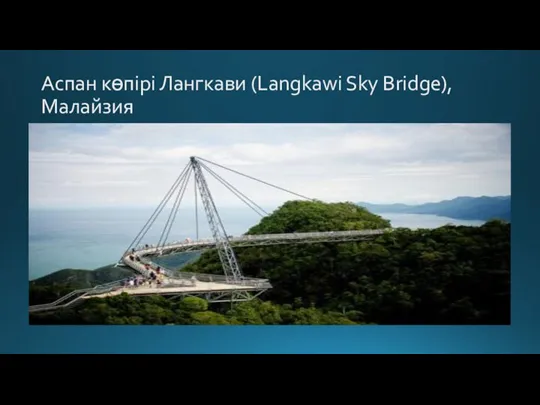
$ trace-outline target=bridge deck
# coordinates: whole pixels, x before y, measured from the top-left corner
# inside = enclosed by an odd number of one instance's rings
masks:
[[[211,282],[195,282],[194,285],[188,285],[172,284],[165,286],[150,286],[128,287],[120,288],[116,290],[100,294],[88,295],[81,298],[83,299],[98,298],[102,298],[114,296],[124,293],[131,295],[168,295],[208,293],[216,292],[239,291],[258,291],[262,288],[251,285],[244,285],[230,284]]]
[[[320,232],[294,233],[256,235],[244,235],[237,237],[231,237],[229,240],[232,246],[241,247],[272,245],[298,243],[341,242],[354,241],[376,237],[390,231],[386,229],[378,229],[374,230],[342,231]],[[147,246],[141,246],[134,249],[136,254],[141,257],[146,256],[164,255],[176,252],[183,252],[201,250],[207,249],[215,247],[215,241],[212,239],[202,239],[194,241],[180,241],[167,244],[158,247],[153,245]],[[128,251],[122,260],[124,261],[129,257],[130,253]]]
[[[68,307],[78,302],[92,298],[103,298],[117,296],[123,293],[134,296],[146,296],[150,295],[173,296],[202,296],[210,302],[229,302],[233,296],[235,301],[248,301],[271,287],[270,283],[263,279],[248,279],[235,282],[223,280],[223,276],[216,276],[205,274],[199,274],[185,273],[192,278],[178,279],[165,277],[162,285],[125,286],[126,280],[121,280],[104,285],[86,289],[76,290],[51,303],[30,306],[29,312],[39,312],[55,310]],[[217,281],[197,281],[196,276],[210,280],[217,278]]]
[[[125,280],[121,280],[105,285],[87,289],[74,291],[52,303],[30,306],[30,312],[36,312],[52,310],[68,307],[79,301],[91,298],[102,298],[119,295],[123,293],[135,296],[154,295],[202,295],[211,302],[228,302],[233,296],[236,301],[248,300],[273,287],[267,279],[245,278],[238,280],[232,280],[222,275],[184,273],[176,273],[160,266],[163,271],[161,285],[124,286]],[[245,235],[230,239],[232,246],[258,246],[294,243],[341,242],[354,241],[373,238],[388,231],[386,230],[364,230],[362,231],[346,231],[256,235]],[[150,276],[151,270],[147,269],[146,264],[155,269],[158,265],[150,260],[154,256],[194,250],[201,250],[215,247],[215,240],[199,240],[184,242],[174,242],[158,248],[154,246],[140,247],[135,250],[135,254],[140,261],[131,258],[131,252],[125,254],[120,262],[146,277]]]
[[[239,237],[233,237],[229,239],[233,246],[244,246],[267,245],[287,243],[301,243],[329,241],[333,242],[344,241],[352,241],[375,237],[386,232],[388,230],[375,230],[343,231],[253,235],[243,235]],[[248,278],[241,281],[231,280],[221,275],[195,274],[181,273],[177,274],[169,269],[161,267],[165,284],[185,283],[182,287],[178,286],[179,291],[205,291],[209,292],[227,290],[245,290],[259,291],[268,289],[272,287],[268,280]],[[214,240],[207,239],[194,241],[175,242],[158,247],[154,246],[146,246],[125,254],[120,262],[146,277],[149,277],[151,273],[158,265],[152,261],[152,257],[169,254],[176,252],[182,252],[212,248],[216,244]],[[157,294],[159,290],[150,290],[146,294]],[[185,282],[191,282],[192,286],[187,286]]]

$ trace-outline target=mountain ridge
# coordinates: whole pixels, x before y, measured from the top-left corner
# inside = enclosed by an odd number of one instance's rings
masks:
[[[478,197],[460,196],[453,199],[425,203],[416,205],[399,203],[387,204],[376,204],[365,202],[357,202],[357,205],[361,206],[376,214],[387,213],[420,214],[427,214],[447,217],[460,220],[485,220],[498,219],[510,222],[511,218],[511,195],[504,196],[482,196]]]

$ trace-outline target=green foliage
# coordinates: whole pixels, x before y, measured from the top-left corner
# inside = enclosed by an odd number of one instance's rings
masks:
[[[263,302],[257,299],[236,305],[222,313],[208,310],[208,303],[203,299],[192,297],[187,297],[181,300],[169,300],[161,296],[143,297],[136,298],[125,293],[117,296],[100,299],[90,299],[77,307],[47,314],[31,314],[30,319],[31,324],[75,324],[98,325],[105,324],[118,325],[245,325],[338,324],[355,324],[343,315],[339,314],[328,314],[314,308],[300,308],[295,310],[288,306],[275,305],[269,302]]]
[[[318,308],[348,314],[348,318],[356,322],[384,324],[508,324],[510,320],[510,224],[494,220],[481,227],[461,227],[447,226],[432,230],[397,229],[370,242],[331,244],[287,245],[243,248],[236,251],[245,276],[268,278],[274,287],[264,294],[264,298],[281,305],[296,301],[307,307],[313,305]],[[216,252],[205,252],[198,262],[188,267],[185,271],[219,273],[221,268]]]
[[[40,285],[30,284],[30,289],[29,304],[32,305],[43,304],[53,302],[77,288],[68,282],[59,283],[48,285]]]
[[[351,203],[333,203],[329,204],[318,201],[313,202],[309,201],[289,201],[269,216],[263,218],[259,224],[251,228],[246,234],[267,234],[282,233],[305,232],[320,232],[374,229],[390,228],[390,222],[377,215],[372,214],[364,208]]]
[[[180,309],[187,312],[203,312],[208,310],[208,304],[205,300],[195,297],[186,297],[181,301],[180,305]]]
[[[42,304],[52,302],[58,299],[76,289],[85,289],[119,280],[133,276],[133,271],[127,268],[117,267],[110,265],[93,270],[71,269],[63,269],[34,280],[30,282],[30,305]]]
[[[111,265],[92,270],[72,269],[63,269],[50,274],[30,282],[30,287],[48,287],[55,286],[59,288],[67,285],[71,288],[80,289],[93,287],[97,285],[104,284],[133,276],[133,271],[128,268],[122,267],[115,267]]]
[[[243,248],[235,250],[245,276],[268,278],[274,287],[262,296],[264,300],[232,305],[210,305],[196,297],[181,300],[168,300],[162,297],[136,298],[125,296],[103,299],[91,299],[75,309],[49,315],[32,315],[32,323],[135,324],[158,324],[283,325],[420,324],[510,324],[510,224],[500,221],[491,221],[480,227],[447,226],[431,230],[397,229],[368,242],[288,245]],[[252,234],[265,233],[300,232],[357,229],[388,228],[387,221],[351,204],[331,204],[292,201],[287,203],[248,232]],[[221,273],[221,266],[216,251],[208,251],[195,263],[188,265],[184,270],[205,273]],[[38,297],[39,291],[31,289],[31,296]]]

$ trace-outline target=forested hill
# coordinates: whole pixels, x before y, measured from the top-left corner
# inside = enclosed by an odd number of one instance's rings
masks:
[[[63,269],[31,281],[29,285],[34,286],[67,285],[79,289],[87,288],[127,278],[133,275],[133,272],[129,269],[125,267],[115,267],[114,265],[110,265],[94,270],[72,269]]]
[[[391,228],[390,222],[378,215],[369,212],[366,208],[360,207],[352,203],[326,203],[319,201],[289,201],[270,215],[263,218],[260,223],[250,229],[246,234],[267,234],[301,232],[320,232],[377,229]]]
[[[117,267],[110,265],[94,270],[72,269],[63,269],[34,280],[30,282],[30,305],[41,304],[55,301],[56,300],[76,289],[84,289],[124,279],[133,276],[133,271],[125,267]]]
[[[196,298],[187,298],[178,302],[159,297],[140,298],[118,297],[102,300],[92,299],[75,309],[49,316],[32,315],[33,323],[134,324],[438,324],[510,324],[510,224],[499,221],[491,221],[480,227],[447,226],[432,230],[397,229],[371,241],[340,243],[320,243],[237,248],[236,253],[245,276],[268,278],[274,287],[262,295],[260,300],[234,305],[208,305]],[[328,204],[317,202],[292,201],[285,204],[249,230],[249,234],[389,228],[388,221],[352,203]],[[221,274],[222,270],[216,251],[206,251],[198,261],[185,267],[184,271]]]
[[[375,213],[398,213],[421,214],[429,214],[464,220],[485,220],[498,219],[510,222],[511,218],[511,196],[491,197],[483,196],[481,197],[458,197],[454,199],[418,205],[394,204],[372,204],[365,202],[359,202],[358,205],[366,208]]]

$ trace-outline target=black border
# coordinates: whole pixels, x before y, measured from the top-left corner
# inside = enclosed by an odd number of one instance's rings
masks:
[[[342,31],[335,31],[335,24],[330,28],[316,28],[306,31],[298,26],[287,31],[287,25],[276,22],[278,29],[261,32],[265,27],[260,26],[251,30],[227,27],[214,27],[205,33],[204,27],[192,32],[191,23],[188,30],[183,23],[172,24],[170,32],[165,29],[159,31],[160,25],[154,28],[131,27],[123,26],[120,21],[108,30],[101,28],[97,32],[95,25],[85,25],[85,21],[76,21],[78,26],[72,29],[64,24],[56,25],[48,20],[47,26],[32,28],[33,32],[43,31],[44,35],[20,36],[14,35],[5,27],[0,29],[4,39],[0,49],[7,50],[189,50],[227,50],[232,51],[247,50],[427,50],[538,50],[535,33],[527,34],[527,24],[518,25],[518,30],[524,31],[520,35],[514,31],[510,35],[506,29],[496,28],[490,30],[470,22],[470,27],[463,21],[441,22],[426,26],[424,21],[416,24],[410,21],[404,21],[405,26],[376,26],[364,23],[362,18],[349,28],[342,27]],[[460,26],[457,32],[450,27]],[[519,46],[514,39],[520,38]]]
[[[95,355],[0,355],[0,366],[5,394],[13,388],[17,396],[34,393],[42,398],[49,396],[56,401],[112,403],[132,397],[141,403],[170,401],[206,403],[210,401],[229,402],[276,402],[271,397],[276,397],[279,402],[293,402],[299,404],[358,402],[387,401],[393,396],[401,402],[410,399],[430,402],[450,401],[450,396],[456,396],[460,403],[473,401],[475,390],[483,403],[491,396],[494,400],[501,400],[503,395],[524,396],[528,390],[535,396],[534,373],[540,363],[540,355],[200,355]],[[28,390],[21,393],[23,386]]]
[[[534,370],[538,369],[540,355],[245,355],[0,355],[1,386],[8,401],[12,393],[20,401],[37,399],[42,402],[49,399],[55,403],[135,404],[190,403],[251,403],[258,405],[262,403],[302,405],[360,403],[404,402],[446,403],[491,402],[509,399],[527,398],[528,390],[533,399],[537,395]]]
[[[535,13],[530,9],[508,4],[501,8],[476,8],[471,5],[437,4],[426,8],[413,4],[395,5],[382,3],[380,8],[370,4],[352,5],[331,3],[320,6],[306,3],[292,8],[287,5],[267,4],[242,10],[227,3],[222,6],[205,2],[198,7],[196,3],[184,4],[176,10],[156,2],[143,9],[137,8],[125,10],[95,6],[79,10],[72,8],[64,11],[48,5],[31,7],[31,12],[40,16],[29,20],[27,3],[15,4],[16,12],[9,15],[15,22],[0,27],[5,49],[57,50],[61,49],[102,50],[225,50],[288,50],[356,49],[369,50],[508,50],[512,49],[533,50],[538,48]]]
[[[409,374],[412,366],[415,373],[437,373],[445,369],[452,373],[467,374],[503,374],[507,372],[517,375],[521,370],[526,374],[538,368],[528,368],[540,364],[540,354],[522,355],[507,354],[503,355],[479,354],[464,355],[450,354],[441,355],[421,354],[414,355],[364,354],[345,354],[341,355],[323,354],[306,354],[302,355],[290,354],[241,354],[236,355],[214,354],[1,354],[0,359],[0,368],[6,371],[47,369],[51,371],[51,378],[55,378],[57,370],[68,370],[79,369],[78,373],[85,374],[85,370],[92,372],[99,368],[102,373],[116,374],[119,367],[127,371],[139,369],[147,369],[160,374],[165,370],[174,370],[205,369],[210,373],[214,368],[216,373],[225,375],[233,373],[228,368],[233,366],[243,375],[249,374],[254,370],[262,373],[269,372],[294,373],[294,367],[299,366],[305,367],[313,372],[325,370],[324,374],[338,374],[365,370],[373,373],[384,372]]]

